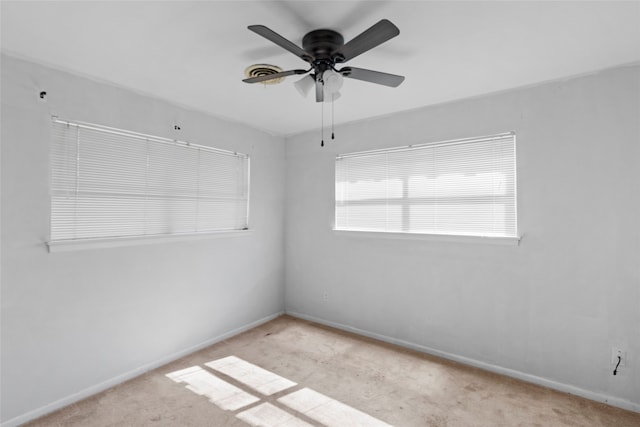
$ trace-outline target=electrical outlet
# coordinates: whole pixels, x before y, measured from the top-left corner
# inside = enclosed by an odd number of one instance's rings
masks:
[[[325,292],[323,294],[323,301],[328,301],[328,294],[329,293]]]
[[[611,350],[611,364],[615,366],[616,365],[618,364],[618,356],[620,356],[620,363],[618,367],[618,369],[625,366],[626,364],[626,351],[623,350],[615,347],[614,346]]]

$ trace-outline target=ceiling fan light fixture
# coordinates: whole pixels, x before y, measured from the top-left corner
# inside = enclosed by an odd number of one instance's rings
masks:
[[[306,97],[314,86],[315,82],[314,78],[310,75],[307,75],[302,78],[294,83],[294,85],[297,90],[301,95],[301,96]]]
[[[343,76],[339,73],[332,70],[327,70],[323,72],[322,77],[325,94],[330,95],[336,93],[341,89],[343,82]]]

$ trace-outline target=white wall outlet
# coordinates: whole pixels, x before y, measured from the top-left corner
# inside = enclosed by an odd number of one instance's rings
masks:
[[[619,348],[613,347],[611,353],[611,364],[615,366],[616,365],[618,364],[618,356],[620,356],[620,363],[618,367],[618,369],[625,366],[626,364],[626,352],[623,350]]]
[[[323,301],[328,301],[328,293],[326,292],[324,292],[322,297],[323,299]]]

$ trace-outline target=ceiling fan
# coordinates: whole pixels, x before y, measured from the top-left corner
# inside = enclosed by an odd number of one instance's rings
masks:
[[[312,88],[315,82],[316,102],[323,102],[326,96],[331,96],[333,101],[337,98],[343,77],[360,80],[391,87],[396,87],[404,81],[404,76],[390,74],[372,70],[353,67],[344,67],[336,70],[336,64],[344,63],[395,37],[399,34],[399,29],[387,19],[383,19],[372,26],[345,44],[343,36],[338,32],[327,29],[320,29],[309,32],[303,37],[302,48],[263,25],[252,25],[247,28],[297,56],[310,65],[309,69],[297,69],[272,73],[244,79],[246,83],[261,83],[294,75],[300,75],[311,73],[295,84],[302,93]]]

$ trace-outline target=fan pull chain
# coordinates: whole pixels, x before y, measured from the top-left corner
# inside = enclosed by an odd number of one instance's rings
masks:
[[[320,102],[321,110],[321,147],[324,147],[324,102]]]
[[[331,122],[332,128],[331,139],[333,140],[335,139],[334,132],[334,111],[335,97],[335,93],[332,93],[332,107],[331,105],[332,112],[331,110],[332,115]]]

